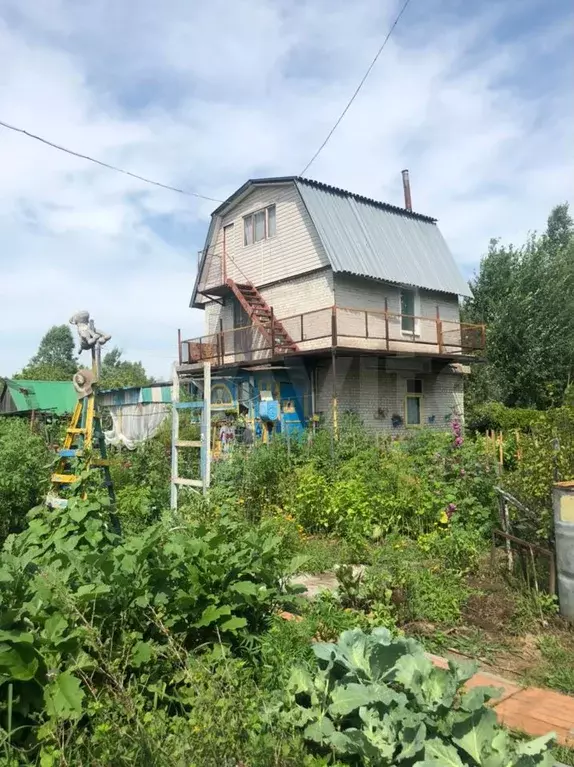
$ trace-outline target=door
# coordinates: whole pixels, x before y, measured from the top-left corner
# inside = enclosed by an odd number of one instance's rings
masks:
[[[252,359],[252,343],[253,333],[249,316],[237,298],[233,295],[233,304],[234,316],[233,320],[234,334],[234,348],[236,359],[240,354],[242,360],[248,360]]]
[[[304,417],[303,398],[301,392],[291,383],[282,383],[280,385],[281,414],[281,418],[284,430],[290,434],[302,432],[305,424]]]

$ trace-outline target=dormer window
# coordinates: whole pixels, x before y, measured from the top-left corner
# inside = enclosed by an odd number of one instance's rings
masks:
[[[247,246],[275,236],[276,232],[276,209],[274,204],[265,208],[255,212],[244,217],[244,245]]]

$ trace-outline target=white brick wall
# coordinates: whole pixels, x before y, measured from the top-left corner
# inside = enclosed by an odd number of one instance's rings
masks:
[[[386,336],[384,313],[386,298],[389,315],[388,323],[391,349],[397,351],[429,353],[439,353],[436,317],[438,307],[440,318],[443,322],[443,331],[446,341],[453,345],[460,344],[459,315],[458,296],[419,289],[418,332],[414,343],[411,336],[402,333],[400,317],[401,308],[400,295],[400,287],[363,278],[337,274],[334,279],[336,305],[344,309],[338,311],[339,345],[356,348],[375,349],[384,347]]]
[[[341,357],[336,360],[337,397],[340,415],[348,409],[358,414],[369,431],[388,431],[394,433],[403,432],[407,427],[393,428],[390,417],[396,413],[406,422],[405,401],[407,390],[407,378],[421,378],[423,387],[422,406],[422,427],[447,430],[451,416],[463,418],[463,385],[462,376],[447,372],[435,374],[403,370],[397,372],[384,368],[384,361],[378,362],[376,358],[362,357]],[[316,410],[323,413],[330,422],[332,414],[333,379],[330,361],[319,362],[317,377]]]

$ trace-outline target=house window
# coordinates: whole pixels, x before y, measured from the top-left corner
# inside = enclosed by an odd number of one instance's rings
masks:
[[[276,232],[276,212],[275,205],[273,205],[244,217],[244,245],[246,246],[269,238],[275,236]]]
[[[216,384],[212,386],[211,395],[212,406],[217,407],[229,406],[233,405],[233,397],[229,388],[224,384]]]
[[[419,332],[418,310],[419,302],[418,292],[413,289],[401,289],[401,329],[403,333],[418,334]]]
[[[423,388],[421,379],[407,379],[407,393],[405,403],[405,422],[407,426],[417,426],[422,424],[422,402]]]

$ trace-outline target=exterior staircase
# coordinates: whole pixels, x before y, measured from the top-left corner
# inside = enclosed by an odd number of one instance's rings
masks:
[[[269,342],[274,352],[278,354],[292,353],[299,351],[298,346],[280,322],[275,318],[272,310],[267,304],[255,286],[250,283],[237,283],[229,277],[225,282],[242,306],[253,324]]]

